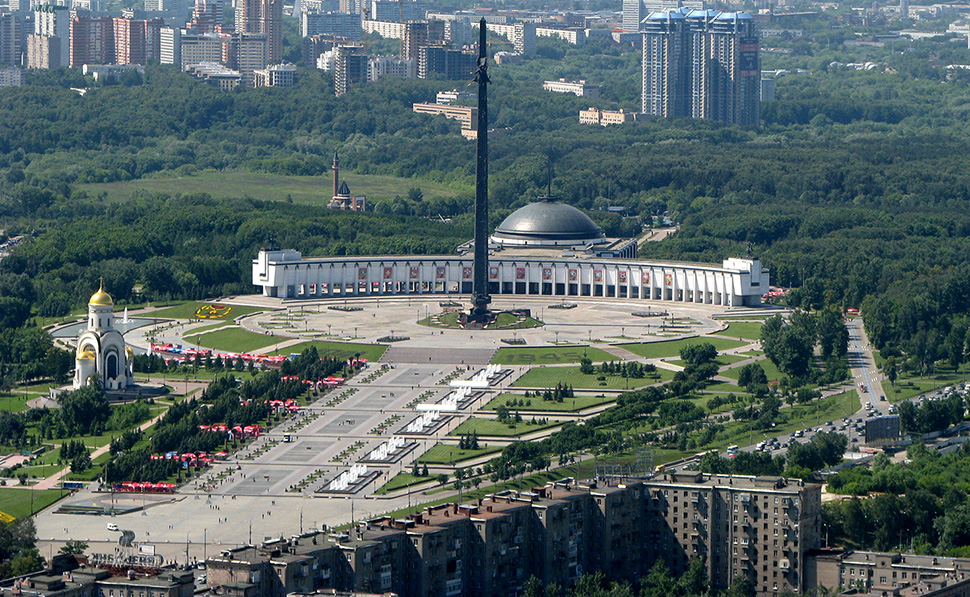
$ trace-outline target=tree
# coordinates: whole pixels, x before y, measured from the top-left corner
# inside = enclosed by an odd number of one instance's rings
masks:
[[[894,388],[898,373],[898,366],[897,362],[895,358],[888,358],[885,365],[887,379],[889,380],[892,387]]]
[[[83,472],[91,467],[91,461],[90,456],[86,450],[84,452],[79,454],[72,459],[70,467],[72,472],[75,473]]]
[[[768,321],[775,320],[781,316],[775,316],[768,319],[762,330],[762,343],[765,353],[782,372],[794,378],[801,379],[808,376],[814,341],[807,335],[792,325],[783,325],[768,327]]]
[[[826,360],[833,358],[842,359],[847,355],[849,335],[841,313],[835,306],[828,306],[817,315],[817,323],[816,328],[821,356]]]
[[[11,328],[17,328],[23,326],[30,316],[30,304],[22,299],[11,297],[0,296],[0,329]]]
[[[753,580],[746,574],[740,574],[735,576],[726,592],[724,593],[724,597],[755,597],[755,585]]]
[[[91,384],[70,392],[65,392],[58,396],[61,418],[71,435],[83,435],[96,434],[101,432],[110,415],[110,408],[103,389],[98,384]]]
[[[88,548],[88,544],[85,542],[77,540],[68,540],[65,545],[60,548],[59,553],[70,555],[83,555]]]
[[[8,524],[0,524],[0,580],[15,576],[19,576],[43,569],[44,561],[40,557],[36,548],[36,532],[33,519],[29,518],[23,518]]]
[[[686,346],[679,351],[682,359],[691,365],[698,366],[710,363],[716,359],[718,352],[712,343],[701,343],[699,344]]]
[[[768,379],[763,367],[757,363],[751,363],[740,368],[738,382],[741,387],[748,388],[755,385],[767,385]]]
[[[669,597],[676,594],[676,589],[677,581],[671,577],[669,571],[664,563],[662,559],[658,559],[652,567],[645,579],[643,579],[641,591],[641,597]]]

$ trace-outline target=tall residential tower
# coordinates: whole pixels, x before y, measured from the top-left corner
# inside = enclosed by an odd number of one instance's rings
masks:
[[[749,14],[680,8],[651,14],[640,24],[643,34],[642,113],[671,118],[688,117],[718,120],[746,126],[758,126],[760,118],[760,68],[758,31],[753,17]]]
[[[239,0],[237,4],[236,21],[236,31],[245,35],[265,35],[267,40],[266,63],[275,64],[281,63],[283,58],[282,43],[282,20],[283,0]]]

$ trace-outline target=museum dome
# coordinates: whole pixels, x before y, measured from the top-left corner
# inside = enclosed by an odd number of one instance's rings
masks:
[[[88,306],[113,306],[113,300],[109,294],[103,290],[103,282],[102,284],[97,292],[93,294],[89,300]]]
[[[598,244],[608,242],[601,230],[588,216],[578,209],[550,198],[544,198],[527,205],[510,214],[495,230],[491,241],[504,245],[559,246],[569,246],[589,244]]]

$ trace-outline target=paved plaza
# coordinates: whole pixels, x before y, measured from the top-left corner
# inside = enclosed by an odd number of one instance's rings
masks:
[[[409,338],[393,344],[382,359],[343,386],[331,391],[254,442],[172,496],[116,496],[112,499],[142,507],[138,511],[114,517],[56,513],[59,503],[37,516],[36,523],[42,550],[56,552],[66,538],[88,541],[93,552],[111,552],[119,535],[105,528],[110,521],[135,532],[137,542],[152,543],[166,559],[202,558],[226,547],[281,536],[401,509],[432,497],[405,492],[379,497],[373,493],[394,475],[409,469],[412,462],[529,368],[508,366],[512,373],[460,411],[450,414],[426,433],[404,433],[421,414],[413,405],[435,405],[452,390],[443,380],[460,369],[457,379],[467,379],[482,369],[505,339],[524,340],[528,347],[576,344],[591,345],[628,358],[633,355],[609,343],[659,341],[681,334],[698,335],[716,331],[725,325],[711,318],[712,314],[746,310],[704,305],[626,303],[616,299],[584,299],[571,309],[549,308],[559,302],[538,297],[520,301],[500,300],[492,304],[495,309],[529,308],[544,325],[533,329],[471,331],[429,328],[416,322],[441,311],[437,296],[424,299],[361,299],[347,303],[363,308],[357,312],[326,309],[346,302],[288,303],[258,295],[228,299],[228,303],[254,305],[276,310],[243,317],[239,322],[244,329],[280,338],[266,352],[309,340],[349,339],[369,344],[389,335]],[[365,462],[370,478],[355,492],[326,491],[329,484],[393,437],[404,437],[409,449],[390,462]],[[196,325],[183,325],[157,332],[157,341],[179,343]],[[666,312],[686,327],[661,332],[662,317],[635,316],[649,309]],[[125,340],[146,350],[154,325],[131,330]],[[103,503],[107,496],[85,489],[63,503]],[[266,329],[286,311],[292,327]],[[432,467],[432,474],[451,471],[453,467]],[[362,381],[383,367],[383,372],[367,384]]]

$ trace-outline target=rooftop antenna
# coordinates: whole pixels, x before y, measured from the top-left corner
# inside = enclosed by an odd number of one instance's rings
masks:
[[[551,189],[551,185],[553,174],[553,167],[552,156],[550,154],[547,161],[547,197],[552,197]]]

